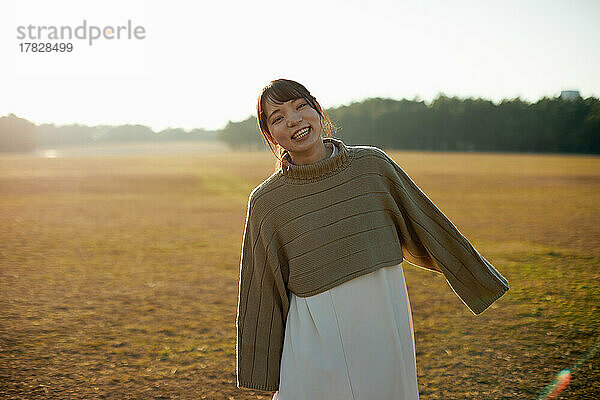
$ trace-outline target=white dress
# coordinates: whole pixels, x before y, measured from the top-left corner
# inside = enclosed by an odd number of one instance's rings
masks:
[[[289,311],[287,317],[281,362],[279,389],[272,399],[285,400],[414,400],[419,399],[412,317],[402,264],[382,267],[370,273],[358,277],[316,295],[308,297],[299,297],[291,293]]]

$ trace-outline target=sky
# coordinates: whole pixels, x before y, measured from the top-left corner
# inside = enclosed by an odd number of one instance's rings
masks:
[[[600,0],[489,1],[461,0],[452,1],[352,0],[339,1],[305,0],[299,2],[271,1],[139,1],[9,0],[0,16],[0,116],[12,113],[38,124],[144,124],[157,131],[170,127],[220,129],[230,121],[242,121],[255,113],[258,92],[273,79],[288,78],[304,84],[326,109],[374,97],[418,99],[430,102],[441,93],[449,96],[486,98],[495,102],[516,97],[529,101],[560,95],[561,90],[579,90],[583,97],[600,95]],[[23,47],[28,43],[73,44],[72,52],[24,52]],[[50,27],[80,28],[80,38],[49,38]],[[91,26],[111,37],[94,39]],[[122,26],[121,38],[116,38],[117,26]],[[39,38],[37,27],[44,27]],[[137,26],[138,38],[132,33]]]

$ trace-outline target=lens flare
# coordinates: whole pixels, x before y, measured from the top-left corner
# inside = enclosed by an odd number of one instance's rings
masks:
[[[557,374],[553,382],[546,388],[542,394],[538,399],[543,400],[548,400],[555,399],[558,395],[569,383],[571,379],[571,373],[569,369],[564,369]]]

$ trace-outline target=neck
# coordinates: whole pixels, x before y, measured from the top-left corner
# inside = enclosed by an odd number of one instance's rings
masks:
[[[306,152],[302,153],[293,152],[295,153],[290,152],[289,155],[293,164],[298,165],[305,165],[312,164],[325,158],[328,154],[330,155],[326,149],[322,139],[320,139],[320,146],[314,146]]]
[[[283,153],[280,173],[284,175],[284,179],[298,183],[307,183],[311,181],[317,180],[335,173],[347,166],[350,161],[350,156],[347,148],[341,140],[329,137],[322,138],[324,145],[327,149],[326,154],[331,155],[332,146],[337,146],[338,152],[334,157],[323,157],[318,161],[308,164],[299,165],[293,162],[290,154],[286,151]]]

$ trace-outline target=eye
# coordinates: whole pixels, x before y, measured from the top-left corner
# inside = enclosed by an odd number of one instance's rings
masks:
[[[307,102],[305,102],[301,103],[298,107],[298,109],[303,107],[309,104],[305,103]]]
[[[279,121],[282,117],[279,116],[272,120],[272,123],[275,123]]]

